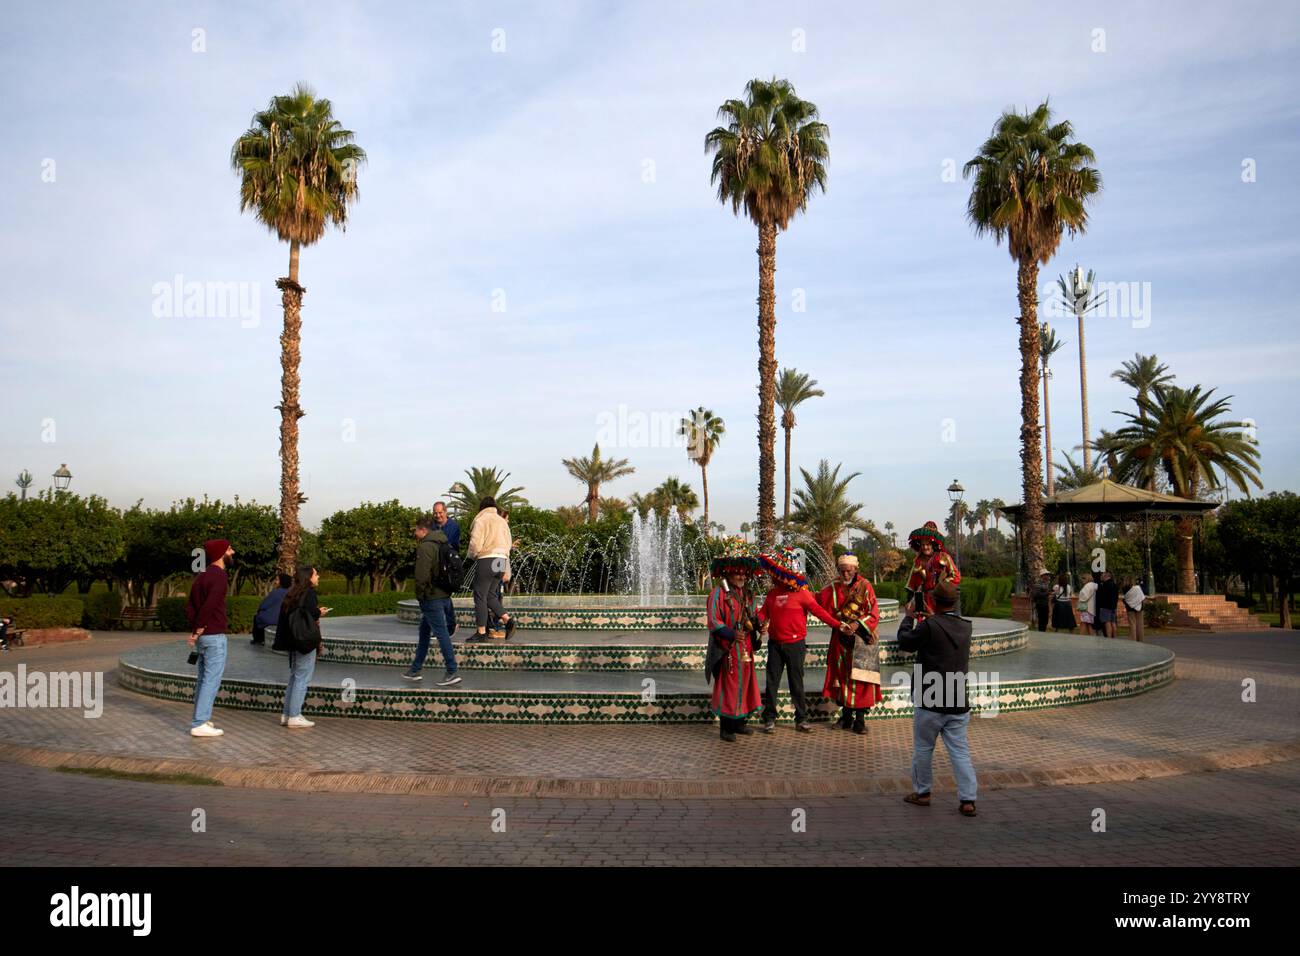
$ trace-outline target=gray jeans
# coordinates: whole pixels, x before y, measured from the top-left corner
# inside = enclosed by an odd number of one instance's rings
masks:
[[[505,558],[490,557],[476,559],[473,587],[476,627],[485,629],[489,622],[489,611],[494,619],[501,619],[506,614],[501,599],[501,580],[504,574]]]

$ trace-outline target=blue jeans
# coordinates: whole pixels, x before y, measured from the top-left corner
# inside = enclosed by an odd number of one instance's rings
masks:
[[[970,714],[944,714],[917,707],[914,717],[914,751],[912,765],[913,790],[919,794],[929,794],[932,783],[932,762],[936,739],[941,733],[956,780],[959,802],[976,801],[977,789],[976,776],[971,759],[967,737]]]
[[[454,674],[457,669],[455,655],[447,624],[448,615],[453,614],[451,598],[427,598],[418,600],[421,611],[417,649],[411,668],[412,673],[418,673],[422,668],[429,649],[431,633],[437,637],[447,674]]]
[[[197,727],[211,720],[214,703],[219,690],[227,658],[227,639],[225,634],[205,634],[198,638],[194,649],[198,652],[197,668],[197,678],[194,699],[194,710],[191,727]]]
[[[317,656],[316,650],[304,654],[290,650],[289,655],[289,663],[290,673],[285,692],[283,713],[287,718],[300,716],[310,680],[313,674]]]

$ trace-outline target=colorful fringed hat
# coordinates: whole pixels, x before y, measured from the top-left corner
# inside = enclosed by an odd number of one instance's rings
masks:
[[[932,541],[937,551],[945,551],[945,540],[943,534],[939,532],[937,525],[934,521],[927,521],[923,527],[912,531],[909,537],[909,546],[916,551],[920,550],[922,541],[927,539]]]
[[[752,578],[763,573],[758,560],[754,557],[752,548],[743,539],[734,536],[725,540],[722,552],[711,560],[710,570],[713,577],[724,577],[733,573],[742,573]]]
[[[799,555],[796,549],[786,546],[776,546],[771,553],[762,553],[759,559],[763,569],[777,580],[788,587],[799,590],[807,588],[808,583],[800,567]]]

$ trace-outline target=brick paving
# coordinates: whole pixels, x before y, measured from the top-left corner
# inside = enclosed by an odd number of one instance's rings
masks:
[[[106,633],[87,643],[14,651],[0,659],[0,669],[106,670],[104,715],[94,720],[70,710],[0,708],[0,759],[45,766],[76,765],[204,774],[234,785],[313,790],[373,790],[474,795],[495,793],[606,796],[769,796],[891,791],[905,787],[910,757],[910,720],[875,721],[865,739],[821,725],[812,735],[796,734],[789,725],[730,744],[719,742],[714,726],[529,726],[419,724],[345,719],[321,720],[312,731],[287,731],[272,714],[218,709],[216,718],[226,737],[199,741],[187,736],[189,705],[148,698],[117,688],[112,672],[123,649],[174,639],[170,636]],[[971,740],[977,767],[987,788],[1139,779],[1193,771],[1249,766],[1300,757],[1300,639],[1278,631],[1268,634],[1169,636],[1161,641],[1179,654],[1175,683],[1134,699],[972,720]],[[1242,680],[1255,680],[1257,702],[1242,703]],[[935,760],[941,786],[948,776],[942,747]]]
[[[921,810],[885,794],[749,802],[743,805],[715,800],[637,800],[431,797],[406,795],[281,792],[94,779],[12,764],[0,764],[0,790],[24,796],[0,815],[0,865],[252,865],[795,865],[1260,866],[1294,865],[1300,857],[1300,813],[1293,798],[1300,784],[1300,760],[1270,766],[1135,782],[1011,790],[981,796],[977,819],[962,818],[948,799]],[[191,832],[194,809],[205,811],[206,833]],[[1097,808],[1106,811],[1106,832],[1091,829]],[[791,828],[799,810],[807,822],[804,833]],[[493,832],[493,820],[504,820],[505,832]]]

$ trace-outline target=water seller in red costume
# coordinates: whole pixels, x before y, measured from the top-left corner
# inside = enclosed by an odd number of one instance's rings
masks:
[[[743,542],[734,538],[711,564],[712,575],[720,582],[710,593],[706,603],[709,640],[705,663],[706,680],[714,682],[710,709],[719,717],[722,741],[735,742],[737,734],[750,735],[754,731],[746,725],[746,719],[762,710],[762,701],[755,668],[755,655],[761,644],[761,632],[756,609],[757,598],[750,585],[753,578],[762,574],[758,560],[751,555]]]
[[[804,692],[804,664],[806,656],[807,617],[811,614],[834,628],[840,626],[839,620],[821,606],[807,588],[807,581],[799,567],[798,555],[791,547],[777,547],[773,553],[759,555],[761,565],[774,582],[759,612],[760,621],[769,624],[769,632],[765,703],[763,713],[763,730],[770,734],[775,728],[778,695],[783,671],[788,670],[790,692],[795,708],[796,731],[811,732],[812,726],[808,713]]]
[[[907,602],[920,597],[915,606],[915,614],[918,623],[926,617],[936,613],[933,593],[940,580],[948,580],[955,586],[960,585],[960,573],[955,562],[946,550],[944,538],[933,521],[927,521],[923,527],[912,531],[909,537],[909,546],[917,553],[906,587],[908,591]]]
[[[847,552],[836,559],[839,577],[817,595],[818,603],[836,616],[841,625],[832,633],[827,656],[827,671],[822,693],[844,708],[839,727],[860,734],[866,734],[865,718],[871,707],[883,700],[880,682],[878,627],[880,616],[876,595],[870,582],[858,573],[858,558]]]

